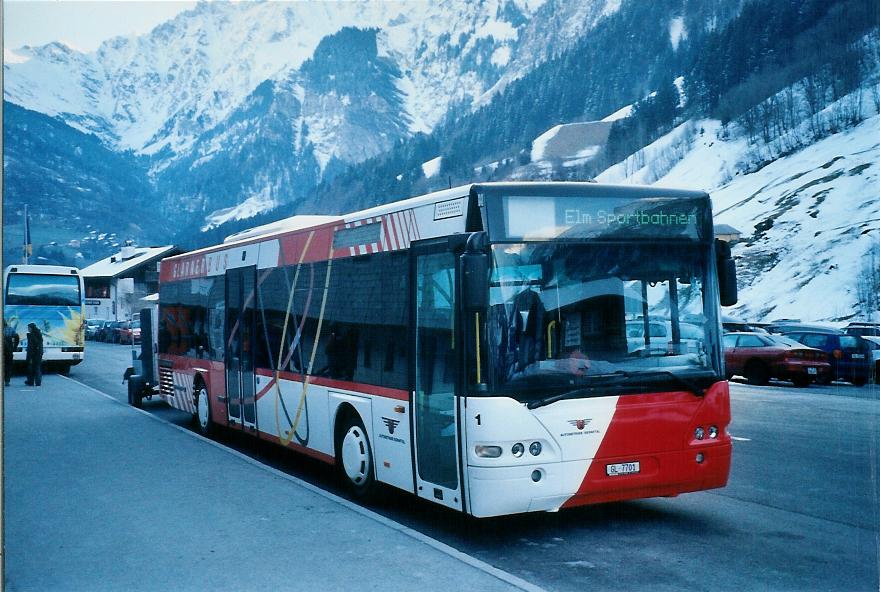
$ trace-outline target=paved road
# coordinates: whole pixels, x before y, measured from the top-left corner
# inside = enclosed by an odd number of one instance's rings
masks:
[[[729,487],[670,499],[655,499],[582,508],[553,514],[539,514],[475,521],[394,492],[372,509],[398,522],[425,533],[482,560],[550,590],[573,591],[586,588],[602,590],[661,589],[880,590],[880,506],[878,494],[878,452],[880,448],[880,387],[840,384],[798,390],[783,382],[764,387],[732,384],[734,459]],[[72,376],[125,400],[125,390],[119,379],[130,355],[126,347],[93,344],[85,363],[73,370]],[[322,488],[338,492],[332,474],[322,465],[229,435],[222,442]],[[186,424],[189,418],[158,403],[147,403],[145,407],[176,423]]]
[[[6,427],[4,434],[4,591],[185,591],[348,590],[352,589],[383,590],[473,589],[483,592],[537,592],[533,586],[375,514],[155,418],[62,377],[49,374],[38,389],[18,383],[4,392]]]

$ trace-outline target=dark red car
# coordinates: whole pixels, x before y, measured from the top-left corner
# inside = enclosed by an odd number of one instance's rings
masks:
[[[806,387],[812,382],[826,382],[830,376],[831,368],[827,355],[823,351],[803,345],[789,338],[777,335],[742,332],[734,332],[723,335],[726,370],[728,377],[735,375],[744,376],[750,384],[764,385],[772,378],[792,381],[797,387]]]
[[[140,335],[141,331],[140,326],[140,321],[126,321],[117,329],[118,333],[118,338],[116,341],[123,344],[140,344]]]

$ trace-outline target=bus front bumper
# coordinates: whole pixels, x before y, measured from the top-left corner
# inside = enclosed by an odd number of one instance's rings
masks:
[[[84,357],[84,351],[72,352],[62,352],[60,348],[45,348],[42,360],[44,362],[54,362],[59,361],[68,362],[72,365],[80,364]],[[23,363],[26,362],[26,351],[18,351],[13,354],[14,361]]]
[[[590,504],[654,497],[668,497],[695,491],[724,487],[728,479],[731,457],[731,443],[727,441],[671,452],[635,455],[630,457],[612,458],[524,465],[515,467],[468,467],[470,513],[478,517],[486,517],[536,511],[550,511]],[[639,473],[608,476],[606,466],[614,464],[639,462]],[[698,463],[697,454],[703,455]]]

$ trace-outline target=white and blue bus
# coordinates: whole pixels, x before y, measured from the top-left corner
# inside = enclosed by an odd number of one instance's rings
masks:
[[[24,363],[27,349],[27,326],[33,322],[43,334],[44,360],[50,367],[66,375],[71,366],[81,363],[84,355],[84,323],[83,280],[77,268],[73,267],[42,265],[13,265],[5,268],[3,282],[3,303],[4,319],[19,335],[20,343],[14,354],[14,361]]]

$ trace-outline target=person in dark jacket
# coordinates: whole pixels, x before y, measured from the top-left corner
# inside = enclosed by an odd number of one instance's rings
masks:
[[[28,329],[27,350],[26,354],[27,370],[28,374],[25,384],[30,385],[41,386],[42,372],[43,341],[42,334],[37,326],[33,323],[28,323]]]
[[[13,354],[19,343],[19,337],[16,331],[4,319],[3,338],[3,365],[4,381],[6,386],[10,386],[10,381],[13,362]]]

